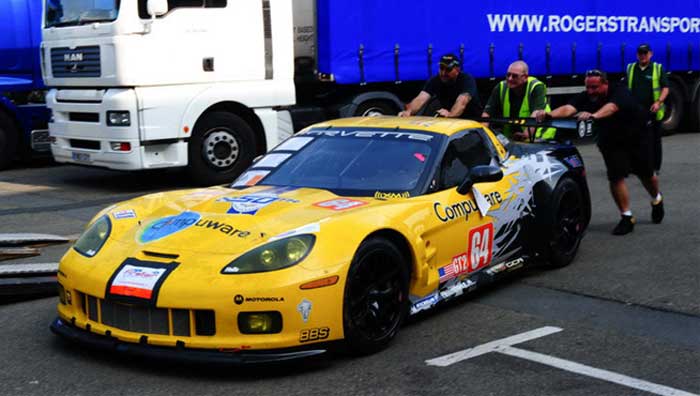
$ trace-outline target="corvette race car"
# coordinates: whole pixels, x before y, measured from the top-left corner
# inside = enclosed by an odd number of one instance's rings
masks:
[[[380,350],[394,338],[405,318],[488,284],[513,271],[534,263],[554,267],[566,266],[574,259],[590,218],[590,202],[583,161],[575,147],[562,144],[516,144],[473,121],[432,118],[374,117],[336,120],[313,125],[280,144],[255,163],[230,186],[152,194],[108,207],[99,213],[60,262],[58,318],[50,325],[54,333],[92,346],[161,357],[246,363],[284,360],[323,353],[330,346],[340,345],[352,353],[365,354]]]

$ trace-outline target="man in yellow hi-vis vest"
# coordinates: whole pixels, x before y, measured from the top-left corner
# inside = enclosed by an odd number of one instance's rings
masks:
[[[502,81],[494,88],[482,114],[484,118],[496,117],[513,118],[521,118],[530,117],[535,110],[541,110],[550,111],[546,96],[546,88],[545,84],[529,75],[528,65],[522,61],[516,61],[509,66],[506,75],[506,79]],[[502,132],[506,137],[518,140],[527,140],[533,128],[522,129],[516,126],[504,125]],[[553,128],[538,128],[534,131],[536,139],[554,139],[557,131]]]
[[[651,61],[653,53],[649,44],[641,44],[637,49],[637,56],[638,62],[630,63],[627,67],[627,79],[628,87],[632,93],[639,101],[643,108],[648,110],[652,136],[653,160],[654,170],[658,173],[661,167],[662,157],[661,134],[660,124],[664,117],[665,113],[665,107],[664,102],[669,93],[668,80],[662,65]]]

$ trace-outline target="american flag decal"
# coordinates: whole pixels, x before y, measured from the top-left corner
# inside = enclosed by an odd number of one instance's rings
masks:
[[[450,264],[444,267],[442,267],[438,269],[440,282],[446,281],[453,278],[456,275],[454,270],[454,266],[451,262]]]

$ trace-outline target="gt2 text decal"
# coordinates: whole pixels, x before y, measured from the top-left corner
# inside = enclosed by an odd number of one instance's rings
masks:
[[[469,234],[468,243],[468,270],[472,272],[487,266],[491,262],[493,243],[493,232],[494,228],[492,223],[489,223],[482,226],[472,229]]]
[[[368,202],[352,199],[343,198],[339,199],[335,199],[316,203],[313,205],[320,207],[337,211],[340,211],[366,205]]]

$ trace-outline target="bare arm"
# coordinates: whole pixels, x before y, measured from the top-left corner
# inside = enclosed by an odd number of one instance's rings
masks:
[[[399,113],[399,116],[404,117],[412,116],[418,112],[428,101],[431,97],[431,95],[425,91],[421,91],[406,107],[406,110]]]
[[[669,93],[669,88],[664,86],[661,90],[660,96],[658,100],[651,105],[650,111],[654,113],[658,112],[661,107],[666,99]]]
[[[464,94],[459,95],[456,100],[452,108],[446,116],[446,117],[455,118],[460,117],[463,113],[471,99],[471,95],[467,93],[462,93]]]
[[[552,118],[565,118],[570,117],[575,114],[578,110],[573,106],[569,104],[558,107],[551,112],[547,112],[543,110],[536,110],[532,113],[532,117],[536,118],[537,121],[540,122],[544,121],[548,116]]]
[[[593,117],[598,119],[603,118],[609,117],[611,116],[619,110],[619,108],[615,103],[611,102],[606,104],[600,109],[591,115],[593,116]]]

